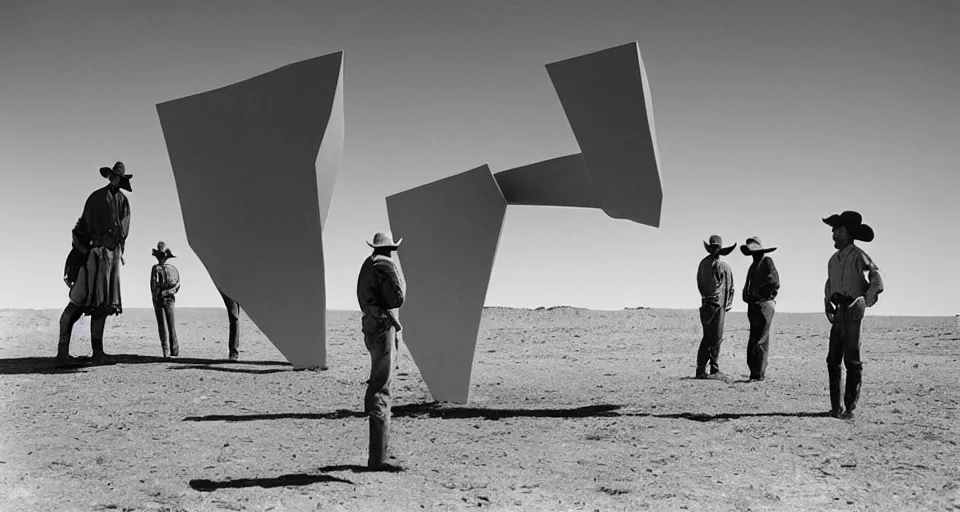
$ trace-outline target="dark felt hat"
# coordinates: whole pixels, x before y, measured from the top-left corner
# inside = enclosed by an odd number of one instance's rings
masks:
[[[874,238],[874,230],[868,225],[863,223],[861,214],[854,211],[845,211],[839,214],[834,214],[826,218],[822,219],[824,223],[834,228],[845,227],[853,239],[865,242],[871,242]]]
[[[723,247],[723,243],[722,238],[718,235],[713,235],[709,238],[709,242],[705,241],[704,246],[708,253],[712,254],[717,253],[724,256],[730,254],[736,247],[736,242],[728,247]]]
[[[119,187],[132,192],[132,188],[130,184],[130,179],[134,176],[130,174],[125,173],[125,167],[123,163],[119,161],[117,161],[112,168],[108,167],[101,167],[100,172],[101,176],[109,179],[112,175],[120,178]]]
[[[165,242],[160,241],[155,249],[152,250],[152,255],[155,257],[175,258],[171,250],[167,248]]]

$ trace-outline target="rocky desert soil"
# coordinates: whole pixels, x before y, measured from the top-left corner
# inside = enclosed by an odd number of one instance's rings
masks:
[[[960,318],[866,318],[863,337],[864,383],[858,415],[852,422],[830,418],[825,361],[828,326],[822,315],[777,314],[767,381],[747,383],[745,314],[729,314],[721,361],[729,380],[692,380],[700,329],[696,311],[634,310],[603,312],[566,308],[523,310],[488,308],[483,314],[468,404],[435,404],[405,347],[394,389],[393,443],[408,470],[403,473],[365,473],[367,423],[360,413],[369,359],[359,334],[359,313],[334,312],[329,315],[328,371],[295,371],[245,316],[240,362],[226,361],[226,313],[220,309],[178,309],[181,358],[162,361],[152,310],[131,310],[108,321],[105,348],[118,356],[117,364],[59,369],[53,365],[59,311],[0,311],[0,509],[12,511],[415,510],[960,510],[959,420]],[[72,355],[89,355],[89,325],[81,320],[74,338]]]

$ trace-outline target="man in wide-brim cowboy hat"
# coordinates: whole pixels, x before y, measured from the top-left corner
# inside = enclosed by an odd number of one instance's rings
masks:
[[[179,351],[175,320],[175,296],[180,288],[180,278],[177,268],[167,261],[175,257],[170,248],[166,247],[165,242],[161,241],[152,251],[153,256],[159,261],[151,268],[150,286],[154,309],[157,321],[162,353],[164,358],[171,356],[178,357]]]
[[[390,413],[391,401],[390,388],[398,347],[397,333],[403,329],[398,320],[398,312],[404,301],[406,288],[401,268],[391,256],[398,249],[402,239],[394,242],[390,234],[379,232],[367,243],[373,250],[372,254],[364,260],[358,276],[357,287],[357,296],[362,314],[362,330],[366,347],[371,356],[371,369],[364,401],[365,413],[369,414],[369,452],[368,465],[369,469],[390,471],[403,470],[400,465],[390,461]]]
[[[883,289],[882,277],[876,264],[854,241],[871,242],[874,238],[874,230],[868,225],[863,223],[861,214],[854,211],[846,211],[826,217],[823,222],[832,228],[834,246],[837,250],[828,261],[828,277],[825,284],[824,297],[825,313],[831,324],[829,348],[826,360],[830,382],[831,414],[836,417],[852,418],[853,412],[857,405],[861,388],[862,366],[860,351],[861,324],[866,308],[874,305]],[[841,407],[841,392],[842,384],[841,361],[847,369],[847,378]]]
[[[718,235],[713,235],[703,245],[709,254],[702,259],[698,267],[697,281],[702,303],[699,311],[703,332],[703,336],[698,350],[696,372],[696,378],[707,378],[706,365],[710,364],[710,375],[719,378],[723,376],[719,368],[719,358],[723,335],[725,315],[732,307],[734,295],[734,280],[732,271],[729,264],[721,258],[731,253],[736,248],[736,243],[728,247],[723,246],[722,238]]]
[[[746,357],[751,380],[764,381],[768,358],[769,345],[772,338],[771,327],[776,305],[776,299],[780,285],[778,271],[770,254],[778,247],[764,247],[759,237],[754,236],[747,239],[740,249],[743,254],[752,257],[752,262],[748,270],[741,298],[748,306],[747,313],[750,329],[746,352]]]
[[[80,255],[69,257],[68,261],[77,262],[66,270],[65,280],[70,289],[69,297],[70,301],[60,317],[60,333],[57,358],[58,362],[68,362],[71,332],[74,324],[83,315],[91,315],[91,340],[94,362],[104,362],[107,357],[103,349],[103,334],[106,316],[122,314],[119,267],[124,263],[123,256],[130,225],[131,214],[128,200],[121,188],[131,192],[130,181],[132,175],[126,173],[124,164],[118,161],[112,168],[104,167],[100,169],[100,174],[109,180],[108,185],[91,193],[85,203],[83,211],[73,230],[73,249]]]

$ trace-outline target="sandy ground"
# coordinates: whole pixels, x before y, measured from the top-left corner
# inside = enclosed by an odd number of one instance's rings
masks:
[[[366,459],[367,423],[360,413],[369,360],[358,331],[359,313],[330,314],[328,371],[294,371],[245,316],[241,362],[226,362],[226,313],[218,309],[178,309],[181,359],[162,361],[151,310],[133,310],[107,321],[107,353],[121,354],[118,364],[63,370],[53,369],[58,311],[0,311],[0,510],[70,510],[554,510],[960,510],[960,429],[958,425],[960,325],[957,318],[867,318],[863,340],[864,386],[857,418],[851,422],[830,418],[825,358],[828,327],[821,315],[778,314],[767,382],[748,384],[745,352],[748,325],[744,314],[730,314],[720,362],[730,381],[692,380],[700,331],[696,311],[639,310],[598,312],[566,308],[533,311],[492,308],[484,311],[468,405],[434,404],[408,352],[404,348],[395,389],[394,447],[409,470],[398,474],[359,471]],[[74,338],[72,355],[89,355],[89,326],[81,320]]]

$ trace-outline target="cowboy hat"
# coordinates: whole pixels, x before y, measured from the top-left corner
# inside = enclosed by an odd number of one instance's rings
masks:
[[[716,252],[724,256],[730,254],[736,247],[736,242],[732,245],[728,247],[723,247],[722,238],[718,235],[712,235],[709,239],[709,243],[705,241],[704,246],[707,251],[712,254]]]
[[[853,238],[864,242],[871,242],[874,238],[874,231],[870,226],[862,222],[862,217],[858,212],[852,211],[845,211],[839,214],[834,214],[826,218],[822,219],[824,223],[834,228],[845,227]]]
[[[372,243],[371,241],[366,242],[369,246],[376,249],[379,248],[390,248],[396,250],[402,241],[402,237],[395,242],[394,242],[391,235],[383,232],[379,232],[374,235]]]
[[[176,258],[168,247],[167,249],[165,242],[160,241],[155,249],[152,250],[152,255],[155,257]]]
[[[101,167],[100,172],[101,176],[108,179],[112,176],[116,176],[120,178],[119,187],[132,192],[130,180],[134,175],[125,173],[125,167],[123,163],[119,161],[117,161],[112,168],[108,167]]]
[[[763,247],[762,243],[759,237],[754,236],[747,239],[744,245],[740,245],[740,250],[744,255],[761,254],[768,253],[776,250],[777,246],[769,247]]]

